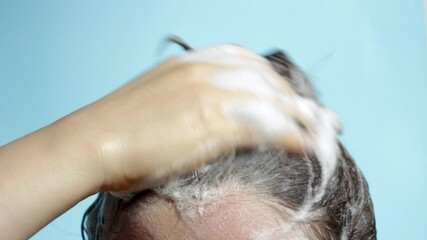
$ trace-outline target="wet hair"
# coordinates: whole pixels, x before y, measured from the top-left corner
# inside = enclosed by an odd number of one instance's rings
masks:
[[[207,192],[211,192],[229,183],[244,189],[254,190],[281,206],[276,210],[286,212],[287,221],[291,221],[304,236],[309,239],[332,240],[338,239],[361,240],[372,240],[376,239],[375,217],[367,183],[360,170],[344,147],[338,142],[337,163],[331,175],[326,180],[322,170],[323,166],[316,155],[297,155],[277,150],[259,150],[255,149],[235,152],[201,168],[193,173],[156,188],[140,192],[129,201],[117,197],[108,192],[100,193],[95,201],[87,210],[82,221],[82,234],[84,239],[86,234],[91,240],[112,239],[117,232],[117,220],[125,207],[133,201],[142,201],[149,198],[173,199],[179,211],[183,212],[197,205],[197,201],[202,201]],[[270,61],[272,66],[285,80],[289,82],[298,94],[305,98],[309,98],[317,101],[313,88],[301,70],[281,51],[276,51],[264,57]],[[182,46],[187,50],[192,49],[180,39],[173,39],[172,41]]]

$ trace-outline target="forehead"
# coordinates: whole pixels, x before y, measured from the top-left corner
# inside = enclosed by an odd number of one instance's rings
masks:
[[[186,239],[191,240],[202,239],[207,240],[212,239],[283,239],[283,235],[281,230],[290,226],[284,221],[282,216],[273,208],[263,202],[259,197],[252,194],[239,193],[226,196],[217,196],[220,200],[200,205],[195,204],[193,209],[178,209],[175,202],[171,199],[163,198],[153,201],[146,202],[141,201],[126,209],[119,219],[120,231],[119,240],[129,239],[165,240]]]

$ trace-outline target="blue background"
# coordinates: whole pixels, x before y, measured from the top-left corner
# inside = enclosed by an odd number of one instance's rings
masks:
[[[176,46],[170,46],[161,54],[158,50],[161,41],[170,33],[179,35],[196,48],[218,43],[238,43],[258,52],[265,52],[276,47],[284,48],[309,75],[320,93],[322,101],[336,111],[344,126],[343,141],[357,161],[369,182],[375,206],[379,239],[427,239],[427,160],[424,152],[427,148],[427,62],[424,8],[422,0],[324,0],[230,1],[226,0],[206,1],[120,1],[108,0],[32,1],[0,0],[0,146],[39,128],[107,94],[171,54],[181,52]],[[82,214],[94,197],[82,202],[35,235],[33,240],[80,239],[79,226]]]

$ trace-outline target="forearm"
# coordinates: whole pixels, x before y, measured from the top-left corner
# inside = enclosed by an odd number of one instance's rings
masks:
[[[94,163],[90,153],[83,138],[79,139],[70,136],[71,131],[62,127],[60,123],[56,123],[26,136],[0,148],[0,239],[24,239],[28,238],[51,221],[73,206],[81,200],[97,191],[100,184],[96,182],[97,177],[89,170],[93,168]]]
[[[196,52],[169,60],[146,74],[94,103],[87,106],[49,126],[0,148],[0,239],[25,239],[84,198],[99,191],[139,191],[195,170],[206,162],[214,160],[237,149],[256,147],[263,142],[268,146],[303,151],[308,138],[306,132],[298,127],[300,122],[307,131],[317,131],[312,112],[307,110],[306,105],[301,109],[293,102],[298,96],[284,80],[274,71],[266,60],[251,52],[238,46],[224,45]],[[251,87],[246,87],[246,77],[250,82]]]

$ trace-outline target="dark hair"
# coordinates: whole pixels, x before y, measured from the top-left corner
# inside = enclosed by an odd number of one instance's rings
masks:
[[[254,150],[237,152],[211,164],[206,165],[192,174],[185,176],[165,185],[151,190],[138,193],[138,199],[154,195],[159,198],[174,198],[174,192],[183,192],[195,195],[200,191],[217,187],[229,181],[237,183],[243,187],[254,189],[261,192],[280,204],[285,209],[289,209],[295,214],[289,217],[294,221],[309,239],[332,240],[330,239],[369,240],[376,240],[376,232],[374,212],[367,184],[360,170],[343,146],[339,144],[337,159],[337,163],[330,177],[326,180],[322,170],[323,166],[315,155],[293,155],[279,150]],[[82,235],[88,234],[89,239],[95,240],[108,238],[116,231],[115,226],[116,220],[128,202],[109,193],[100,193],[95,201],[85,213],[82,223]],[[316,99],[313,88],[304,75],[289,59],[284,53],[278,51],[265,56],[280,75],[289,82],[302,97]],[[192,204],[194,197],[182,200],[187,204]],[[319,199],[315,198],[322,191]]]

